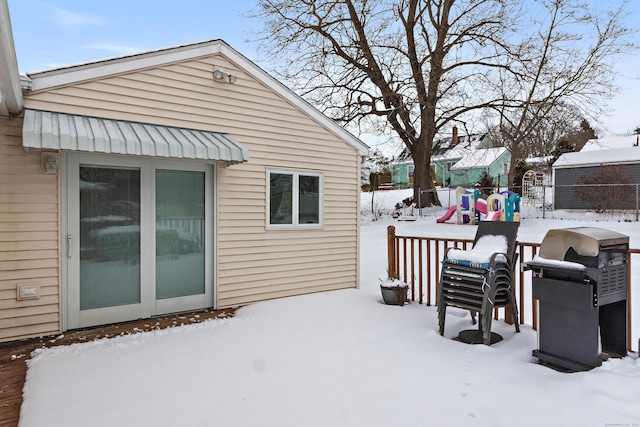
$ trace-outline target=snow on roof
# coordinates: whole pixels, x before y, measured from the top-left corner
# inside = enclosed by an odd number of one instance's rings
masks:
[[[597,139],[592,139],[586,142],[584,146],[580,151],[583,152],[600,150],[619,149],[633,147],[635,143],[637,145],[640,139],[640,135],[628,135],[626,136],[619,136]]]
[[[452,141],[451,137],[442,138],[434,141],[432,152],[431,161],[454,160],[460,159],[464,157],[469,153],[474,152],[488,134],[475,134],[473,135],[459,135],[458,142],[455,146],[451,147]],[[410,151],[406,148],[393,160],[392,164],[412,164],[413,162]]]
[[[529,165],[544,165],[549,163],[552,158],[552,156],[545,156],[543,157],[531,157],[524,159],[524,162]]]
[[[451,168],[451,170],[457,170],[475,168],[487,167],[491,165],[508,150],[504,147],[498,147],[496,148],[490,148],[477,150],[471,153],[467,153],[462,159],[455,163]]]
[[[553,164],[553,168],[564,168],[576,166],[610,164],[635,163],[640,162],[640,147],[632,147],[628,148],[623,148],[604,150],[596,150],[567,153],[562,154]]]
[[[486,134],[478,134],[476,135],[471,135],[467,137],[463,136],[459,136],[459,142],[454,146],[450,148],[451,138],[445,139],[438,142],[434,149],[436,153],[440,153],[432,156],[432,161],[461,159],[477,150],[477,148],[483,140]]]

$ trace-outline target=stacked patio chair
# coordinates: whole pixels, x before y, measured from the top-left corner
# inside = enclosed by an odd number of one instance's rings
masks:
[[[494,308],[511,306],[516,332],[520,332],[514,288],[514,269],[517,257],[516,251],[517,245],[516,239],[519,222],[500,222],[480,221],[472,249],[468,251],[452,248],[447,249],[443,261],[438,301],[439,334],[444,335],[446,312],[448,306],[469,310],[473,314],[478,313],[478,330],[484,344],[491,345],[491,325]]]

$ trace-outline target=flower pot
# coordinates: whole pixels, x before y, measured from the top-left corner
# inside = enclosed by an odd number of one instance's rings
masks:
[[[388,305],[398,305],[403,306],[407,301],[407,296],[408,286],[405,284],[399,285],[385,284],[381,284],[380,286],[384,303]]]

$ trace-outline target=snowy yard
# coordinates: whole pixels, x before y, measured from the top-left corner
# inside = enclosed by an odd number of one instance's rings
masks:
[[[364,218],[361,233],[361,288],[263,302],[239,309],[235,318],[208,321],[204,323],[37,351],[29,365],[19,426],[325,426],[583,426],[640,425],[640,361],[634,353],[622,359],[611,359],[592,371],[566,375],[535,363],[531,353],[536,347],[536,333],[527,324],[518,335],[512,326],[496,321],[492,328],[505,339],[492,347],[465,344],[448,339],[470,326],[470,316],[465,312],[448,309],[445,339],[437,333],[437,308],[414,303],[403,307],[382,305],[378,279],[386,275],[386,225],[396,225],[399,233],[472,238],[476,227],[434,223],[436,216],[429,216],[410,223]],[[640,248],[640,228],[637,223],[596,223],[529,219],[524,216],[519,233],[520,241],[540,242],[548,229],[588,225],[611,229],[631,236],[631,247]],[[640,311],[640,289],[634,293],[635,312]],[[388,191],[385,196],[399,202],[398,195]],[[635,328],[632,336],[637,339],[640,329]],[[635,274],[633,288],[640,286]]]

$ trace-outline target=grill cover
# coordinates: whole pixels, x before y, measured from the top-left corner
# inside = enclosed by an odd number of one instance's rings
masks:
[[[526,264],[538,275],[550,278],[580,282],[586,279],[596,284],[593,304],[600,305],[626,299],[628,236],[609,230],[592,227],[577,227],[575,228],[549,230],[542,242],[539,255],[543,259],[538,259]],[[546,264],[543,260],[561,261],[581,264],[586,269],[582,270],[563,268],[561,264]]]
[[[628,236],[609,230],[593,227],[577,227],[575,228],[559,229],[549,230],[542,242],[539,255],[543,258],[562,261],[566,259],[567,253],[571,247],[578,255],[584,257],[597,257],[602,247],[624,244],[628,244]]]

